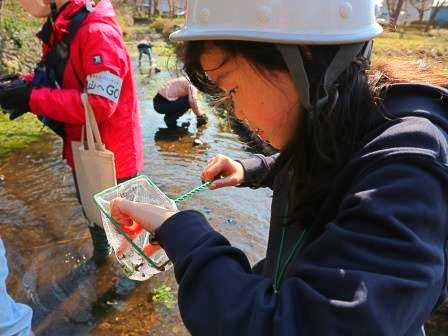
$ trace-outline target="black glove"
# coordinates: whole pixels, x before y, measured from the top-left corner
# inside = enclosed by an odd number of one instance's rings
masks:
[[[21,79],[16,79],[16,80],[0,82],[0,104],[1,108],[5,110],[5,112],[9,114],[9,119],[13,120],[19,117],[30,110],[29,103],[32,87]]]
[[[208,122],[208,117],[204,114],[197,116],[197,125],[198,127],[204,125]]]

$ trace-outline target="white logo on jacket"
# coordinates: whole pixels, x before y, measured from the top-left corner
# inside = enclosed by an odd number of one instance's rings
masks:
[[[105,71],[94,74],[87,76],[87,93],[101,96],[110,100],[116,103],[118,102],[120,96],[122,84],[122,79],[118,76],[108,71]]]

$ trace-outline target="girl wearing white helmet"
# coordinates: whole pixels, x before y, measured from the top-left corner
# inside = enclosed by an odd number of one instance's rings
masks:
[[[252,268],[244,254],[213,229],[201,214],[193,211],[172,212],[150,205],[136,207],[134,203],[119,199],[112,204],[125,218],[131,217],[153,233],[174,263],[176,278],[179,283],[179,308],[186,327],[194,335],[424,335],[423,324],[430,314],[446,297],[447,266],[445,248],[448,235],[448,92],[440,87],[418,84],[387,85],[384,77],[369,77],[371,40],[382,32],[374,17],[374,1],[315,0],[247,1],[191,0],[188,5],[187,26],[172,35],[173,39],[186,41],[184,60],[186,72],[194,85],[206,93],[227,95],[232,100],[236,117],[246,121],[253,130],[279,150],[279,154],[269,157],[258,155],[251,159],[238,161],[220,155],[210,160],[202,175],[203,180],[213,180],[212,189],[228,186],[268,187],[273,189],[271,222],[266,258]]]

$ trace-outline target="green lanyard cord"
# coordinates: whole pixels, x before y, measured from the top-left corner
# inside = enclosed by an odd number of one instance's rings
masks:
[[[206,182],[199,186],[184,194],[180,196],[173,201],[177,204],[178,204],[188,199],[193,196],[199,192],[200,192],[207,189],[212,182],[213,181],[208,181],[210,182]]]
[[[291,262],[297,255],[303,246],[304,243],[307,239],[311,230],[307,228],[302,231],[299,237],[293,247],[290,253],[282,265],[282,260],[284,251],[284,247],[287,230],[285,226],[282,230],[279,254],[276,265],[276,269],[274,277],[273,286],[274,292],[278,293],[282,284],[288,267]],[[208,188],[212,181],[205,183],[175,199],[174,202],[178,204],[188,199],[197,193],[204,190]]]
[[[299,237],[295,243],[290,253],[282,265],[283,254],[287,228],[285,226],[282,230],[281,237],[279,254],[276,265],[276,269],[274,277],[273,286],[274,292],[278,293],[283,282],[288,266],[301,250],[310,233],[311,229],[310,227],[305,228],[301,233]],[[188,199],[197,193],[204,190],[208,188],[211,183],[211,181],[203,184],[192,190],[188,192],[174,200],[175,203],[178,204]]]
[[[277,279],[280,273],[280,266],[283,252],[284,246],[284,242],[286,234],[286,230],[284,227],[282,230],[281,237],[279,253],[279,255],[277,259],[275,274],[274,275],[273,286],[275,293],[277,293],[279,288]]]
[[[283,282],[286,271],[288,267],[291,262],[297,255],[297,254],[302,248],[304,243],[308,237],[309,232],[309,228],[304,229],[301,233],[299,237],[293,247],[289,255],[284,262],[282,266],[280,266],[283,255],[284,245],[284,241],[286,237],[286,226],[282,230],[282,234],[281,238],[279,255],[277,261],[277,265],[274,277],[273,285],[274,293],[278,293]]]

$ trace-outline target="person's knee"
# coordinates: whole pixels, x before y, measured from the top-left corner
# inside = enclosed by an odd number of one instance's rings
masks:
[[[162,109],[160,108],[159,104],[158,104],[154,102],[153,105],[155,111],[160,114],[164,114]]]
[[[176,127],[177,125],[177,118],[170,115],[165,115],[164,119],[165,123],[168,127]]]
[[[170,101],[164,98],[157,95],[153,100],[154,108],[158,113],[164,114],[171,117],[176,118],[183,114],[188,110],[181,101],[181,99],[176,100],[174,101]]]
[[[156,112],[163,114],[164,114],[163,111],[164,100],[162,96],[158,93],[153,97],[153,106]]]

